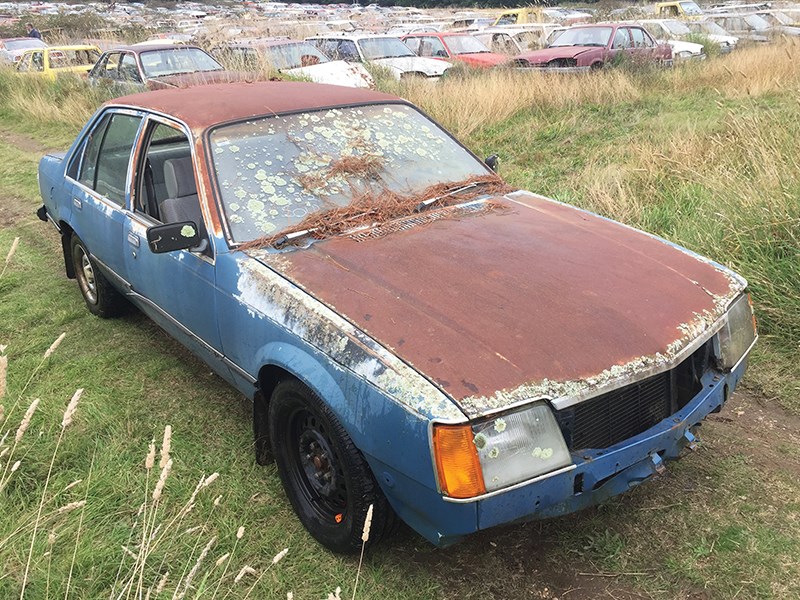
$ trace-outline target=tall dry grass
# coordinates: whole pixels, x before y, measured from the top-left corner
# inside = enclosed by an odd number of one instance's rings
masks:
[[[792,38],[773,44],[746,48],[718,58],[695,64],[683,64],[671,69],[638,68],[631,66],[583,74],[559,74],[500,69],[483,72],[468,71],[453,76],[449,74],[436,84],[418,80],[382,81],[382,87],[415,103],[460,137],[469,138],[476,132],[501,122],[524,110],[562,108],[584,105],[601,105],[607,108],[623,103],[631,103],[653,94],[684,93],[702,90],[733,98],[796,89],[800,86],[800,43]]]
[[[638,99],[642,93],[629,73],[621,70],[609,70],[605,72],[569,75],[500,69],[484,72],[447,75],[435,85],[423,80],[404,80],[393,85],[387,84],[388,90],[409,100],[433,116],[441,123],[460,137],[468,138],[477,131],[505,120],[524,109],[548,107],[556,108],[588,103],[609,104]]]

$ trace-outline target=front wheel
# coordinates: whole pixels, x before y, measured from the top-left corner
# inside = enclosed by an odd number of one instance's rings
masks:
[[[333,413],[316,394],[298,380],[288,379],[279,383],[273,392],[269,407],[269,431],[272,448],[281,481],[294,510],[305,527],[314,538],[329,550],[340,553],[358,552],[362,543],[361,537],[369,504],[373,504],[373,514],[368,545],[376,544],[392,527],[396,517],[374,478],[367,463]]]
[[[84,244],[74,233],[71,238],[71,255],[76,279],[82,296],[88,309],[91,313],[103,318],[108,318],[116,316],[122,313],[125,307],[125,299],[116,291],[105,277],[98,269],[96,264],[91,258]]]

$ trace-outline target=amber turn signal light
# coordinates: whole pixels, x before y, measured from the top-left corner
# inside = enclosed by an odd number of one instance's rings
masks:
[[[476,448],[473,442],[473,433],[470,425],[434,425],[433,432],[433,445],[440,486],[447,496],[455,498],[469,498],[481,495],[486,491],[481,468]]]

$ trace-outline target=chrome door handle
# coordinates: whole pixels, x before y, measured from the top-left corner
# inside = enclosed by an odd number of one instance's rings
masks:
[[[139,236],[134,233],[130,232],[127,235],[127,237],[128,243],[137,248],[139,248],[140,244],[140,240]]]
[[[74,207],[75,207],[79,210],[83,209],[82,208],[82,202],[79,198],[75,197],[74,196],[72,200]]]

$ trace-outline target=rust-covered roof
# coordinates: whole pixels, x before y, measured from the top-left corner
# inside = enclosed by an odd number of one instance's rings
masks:
[[[156,111],[179,118],[194,130],[203,130],[216,124],[258,116],[364,103],[398,100],[395,96],[361,89],[300,82],[271,81],[267,82],[246,82],[203,85],[184,89],[161,90],[131,95],[113,100],[110,104],[134,107]]]

